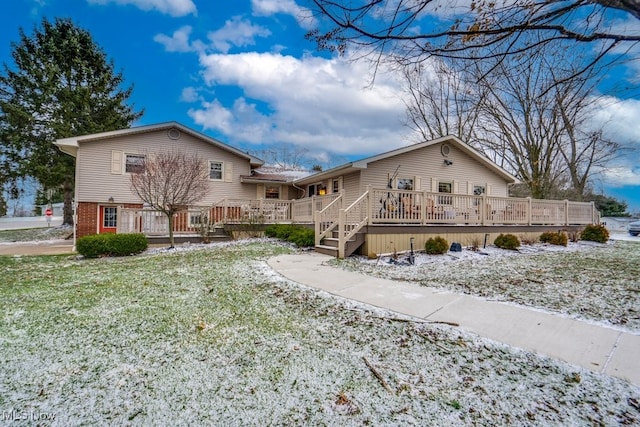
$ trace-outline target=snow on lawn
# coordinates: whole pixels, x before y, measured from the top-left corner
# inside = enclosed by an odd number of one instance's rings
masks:
[[[419,323],[395,318],[392,313],[353,303],[293,283],[275,274],[266,264],[267,258],[293,249],[264,240],[209,246],[188,245],[189,250],[151,250],[139,257],[84,260],[67,257],[0,257],[3,276],[0,293],[4,308],[0,318],[0,410],[3,414],[54,415],[53,425],[266,425],[611,425],[640,423],[640,389],[624,381],[492,342],[449,326]]]
[[[624,241],[611,241],[606,244],[582,242],[570,243],[567,247],[542,244],[523,245],[518,251],[503,250],[493,246],[475,251],[465,247],[462,252],[453,252],[443,255],[416,254],[415,265],[409,265],[405,253],[396,260],[389,256],[374,260],[358,257],[333,261],[333,265],[379,277],[416,282],[426,286],[498,300],[565,314],[570,316],[615,326],[640,333],[640,243]]]

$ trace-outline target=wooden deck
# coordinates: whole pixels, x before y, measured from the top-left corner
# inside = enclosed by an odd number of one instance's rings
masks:
[[[366,245],[367,240],[373,240],[373,236],[386,236],[381,239],[391,240],[392,236],[412,234],[420,236],[439,234],[459,236],[465,234],[471,239],[498,232],[533,233],[561,228],[570,229],[599,222],[599,215],[592,203],[485,196],[481,196],[372,188],[368,190],[347,207],[343,193],[292,200],[274,200],[224,199],[212,206],[191,208],[177,214],[174,224],[174,233],[196,235],[215,224],[224,224],[254,228],[273,223],[292,223],[314,225],[317,248],[335,247],[335,255],[339,257],[348,256],[347,251],[350,242],[364,240],[356,234],[365,234],[364,243],[369,251],[380,251],[380,245]],[[119,208],[117,233],[139,232],[151,236],[167,235],[168,223],[166,216],[156,210]],[[405,243],[395,242],[396,250]]]

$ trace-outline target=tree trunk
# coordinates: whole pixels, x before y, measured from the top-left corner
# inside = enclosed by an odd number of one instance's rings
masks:
[[[167,215],[168,216],[169,236],[170,244],[170,248],[174,248],[174,234],[173,230],[174,226],[174,213],[172,212]]]
[[[73,186],[69,180],[65,180],[63,184],[63,195],[64,199],[63,212],[63,225],[74,225],[73,216]]]

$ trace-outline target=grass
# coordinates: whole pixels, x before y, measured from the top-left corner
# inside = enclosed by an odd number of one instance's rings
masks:
[[[187,252],[170,252],[135,257],[82,260],[65,256],[31,257],[0,257],[1,281],[0,350],[3,378],[0,382],[0,411],[55,414],[55,425],[85,424],[170,425],[358,425],[585,424],[640,423],[639,389],[621,380],[600,375],[465,334],[454,328],[392,320],[389,313],[376,311],[293,284],[273,274],[264,260],[292,249],[262,240]],[[373,369],[387,382],[390,392],[380,382]]]

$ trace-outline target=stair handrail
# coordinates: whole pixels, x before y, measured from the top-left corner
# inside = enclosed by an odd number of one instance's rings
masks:
[[[338,219],[336,215],[332,215],[332,210],[333,212],[337,206],[338,210],[342,207],[343,192],[341,191],[340,195],[337,197],[321,210],[316,212],[314,223],[315,229],[315,246],[319,245],[323,238],[325,237],[335,229],[338,224]]]
[[[352,237],[368,223],[369,218],[367,214],[368,212],[369,190],[367,190],[349,206],[345,209],[341,209],[339,214],[338,235],[338,258],[344,258],[346,247],[346,242]],[[350,219],[350,215],[354,212],[360,212],[355,222]],[[355,210],[359,207],[359,211]]]

